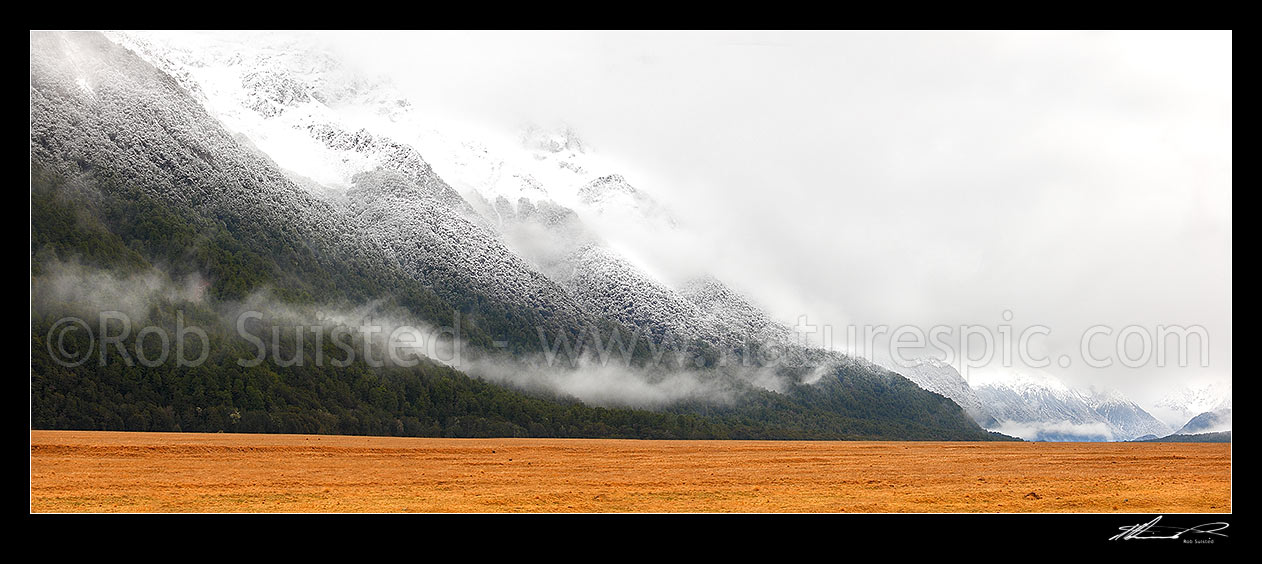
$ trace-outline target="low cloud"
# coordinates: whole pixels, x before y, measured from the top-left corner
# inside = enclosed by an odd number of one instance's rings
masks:
[[[751,389],[782,391],[792,383],[773,366],[734,366],[724,369],[683,369],[693,357],[679,350],[666,350],[660,363],[636,367],[617,350],[609,350],[607,358],[590,348],[576,347],[574,362],[566,354],[552,358],[542,353],[514,357],[470,349],[460,337],[460,328],[438,326],[418,319],[404,309],[380,300],[362,304],[294,304],[277,300],[268,289],[257,290],[241,301],[212,303],[205,300],[206,280],[198,275],[174,278],[158,268],[128,275],[110,272],[71,262],[50,261],[32,281],[32,313],[81,316],[89,330],[96,333],[101,312],[119,312],[129,320],[128,338],[134,338],[158,308],[167,311],[196,306],[203,323],[209,306],[221,333],[245,340],[259,351],[237,360],[288,366],[296,362],[342,365],[350,358],[362,359],[371,366],[414,366],[422,357],[457,369],[472,377],[540,395],[573,398],[589,404],[610,407],[661,408],[684,401],[726,405]],[[311,357],[316,341],[348,345],[336,354]],[[300,337],[305,346],[300,353],[292,345]],[[123,330],[113,326],[109,333],[115,337]]]
[[[1066,440],[1089,441],[1111,441],[1115,439],[1107,423],[1075,423],[1067,421],[1057,422],[1018,422],[1006,421],[989,429],[1008,435],[1031,441],[1049,440],[1062,441]]]

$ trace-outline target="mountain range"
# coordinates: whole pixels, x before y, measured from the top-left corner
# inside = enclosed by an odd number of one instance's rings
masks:
[[[509,140],[440,122],[416,107],[386,80],[361,75],[304,37],[279,35],[243,42],[217,34],[32,32],[31,51],[33,426],[56,428],[320,432],[459,436],[589,436],[732,438],[1125,440],[1171,434],[1172,427],[1116,392],[1081,393],[1042,373],[972,387],[951,366],[932,358],[890,367],[806,345],[732,283],[710,275],[667,281],[626,251],[626,241],[644,233],[683,235],[688,221],[605,159],[571,127],[527,126]],[[469,362],[449,365],[424,358],[418,367],[375,369],[356,363],[347,370],[273,366],[241,371],[228,354],[242,350],[224,327],[229,313],[259,303],[298,315],[365,310],[427,326],[458,326]],[[150,321],[171,322],[177,310],[194,312],[225,345],[200,369],[65,367],[52,362],[43,336],[67,308],[66,285],[107,289],[75,298],[74,307],[105,306],[99,295],[122,296],[138,277],[157,280],[139,308]],[[580,351],[583,342],[610,350],[612,335],[628,347],[623,365],[609,366]],[[1224,406],[1198,397],[1169,400],[1170,410],[1217,412]],[[316,353],[318,347],[297,339],[284,347]],[[1221,429],[1221,414],[1203,426]],[[169,291],[193,284],[197,293]]]
[[[675,286],[652,275],[608,241],[624,221],[673,230],[681,221],[619,173],[604,171],[575,132],[528,129],[507,153],[418,127],[424,119],[386,85],[354,75],[320,50],[285,42],[251,48],[194,35],[193,46],[166,41],[175,36],[77,32],[31,32],[32,426],[38,428],[335,433],[464,436],[534,436],[1006,440],[979,427],[954,403],[870,362],[792,342],[787,331],[731,286],[710,276]],[[279,358],[318,357],[338,349],[297,333],[305,328],[360,330],[364,318],[425,327],[451,327],[466,353],[458,362],[420,354],[413,362],[374,366],[372,334],[346,350],[346,366],[293,363],[240,364],[251,349],[233,315],[262,308]],[[55,351],[94,346],[90,336],[51,333],[66,314],[124,307],[141,322],[173,330],[193,318],[208,336],[204,363],[61,363]],[[609,339],[620,334],[627,348],[623,364],[598,363],[599,354],[569,345]]]
[[[951,364],[929,356],[890,367],[927,390],[944,395],[962,407],[977,423],[985,428],[1029,440],[1058,441],[1127,441],[1230,430],[1231,408],[1203,413],[1173,427],[1155,417],[1136,403],[1115,390],[1092,390],[1085,392],[1072,388],[1045,371],[1009,369],[1002,377],[979,379],[970,385]],[[1204,388],[1188,394],[1193,408],[1205,405],[1230,405],[1230,399],[1209,399]],[[1169,395],[1163,403],[1169,404],[1173,401]]]

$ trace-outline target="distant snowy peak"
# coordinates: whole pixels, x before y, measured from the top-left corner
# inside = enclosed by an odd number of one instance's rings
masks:
[[[1166,436],[1171,432],[1170,426],[1159,420],[1115,389],[1104,391],[1095,391],[1087,396],[1088,405],[1109,423],[1118,438],[1127,440],[1146,435]]]
[[[1212,411],[1231,408],[1232,397],[1232,391],[1230,383],[1222,384],[1209,383],[1190,386],[1166,395],[1156,403],[1157,407],[1175,411],[1189,416]]]
[[[1047,395],[1067,399],[1072,398],[1085,403],[1085,397],[1054,376],[1045,372],[1036,370],[1012,369],[1005,371],[998,372],[970,373],[970,385],[975,388],[992,388],[1009,390],[1022,396],[1039,395]]]
[[[1148,434],[1163,436],[1169,433],[1170,427],[1115,390],[1103,390],[1084,393],[1069,386],[1051,374],[1037,370],[1014,370],[999,374],[989,374],[977,378],[973,385],[985,412],[997,422],[994,430],[1034,440],[1128,440]]]
[[[1071,441],[1100,441],[1117,439],[1110,425],[1076,394],[1066,395],[1047,388],[1020,387],[1014,388],[986,385],[975,390],[987,414],[997,422],[990,429],[1030,440]]]
[[[1086,395],[1086,399],[1089,405],[1094,408],[1099,407],[1104,407],[1112,405],[1123,405],[1133,403],[1119,391],[1111,388],[1099,389],[1092,388]]]
[[[1201,414],[1232,408],[1232,388],[1230,380],[1223,382],[1208,382],[1189,385],[1165,395],[1152,405],[1151,413],[1173,428],[1180,428],[1192,418]]]

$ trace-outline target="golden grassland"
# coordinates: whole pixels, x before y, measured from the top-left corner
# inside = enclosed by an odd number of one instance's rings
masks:
[[[1136,512],[1231,512],[1231,444],[715,441],[660,441],[557,439],[447,439],[292,435],[31,431],[31,510],[35,512]]]

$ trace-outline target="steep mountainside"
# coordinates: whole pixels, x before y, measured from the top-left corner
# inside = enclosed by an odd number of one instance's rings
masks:
[[[562,274],[560,282],[570,289],[577,300],[601,316],[615,320],[627,326],[644,329],[657,339],[690,340],[708,336],[708,332],[699,324],[700,314],[696,306],[672,289],[651,278],[633,265],[609,250],[595,246],[587,246],[577,250],[567,262],[572,268],[570,272]]]
[[[909,367],[898,366],[893,369],[903,375],[924,389],[947,397],[962,407],[968,415],[985,427],[993,427],[995,422],[989,415],[981,400],[955,368],[940,359],[929,357],[914,360]]]
[[[1177,431],[1177,434],[1185,435],[1205,433],[1213,433],[1227,431],[1231,431],[1232,425],[1232,408],[1226,408],[1218,410],[1202,413],[1191,419]]]
[[[657,338],[706,339],[714,343],[727,328],[696,317],[696,311],[676,291],[638,269],[608,246],[586,220],[600,222],[609,215],[632,220],[670,218],[665,209],[618,174],[599,175],[587,168],[604,166],[572,128],[526,127],[515,146],[494,148],[433,129],[389,83],[357,74],[320,47],[296,35],[236,44],[215,34],[177,35],[154,32],[123,33],[110,35],[171,75],[215,116],[275,158],[284,172],[316,195],[346,209],[355,232],[374,238],[385,255],[433,288],[462,282],[499,301],[524,296],[529,304],[574,327],[592,323],[575,309],[643,329]],[[440,178],[414,147],[424,147],[457,182],[465,199]],[[557,282],[574,295],[570,300],[556,286]]]
[[[786,344],[792,342],[792,331],[786,326],[774,320],[763,310],[751,302],[748,298],[713,276],[702,276],[686,283],[680,290],[680,294],[696,306],[703,326],[712,327],[721,339],[738,342],[748,341],[765,343]]]
[[[567,327],[581,327],[594,321],[584,313],[570,295],[507,248],[499,239],[440,203],[419,193],[410,177],[391,171],[376,171],[355,176],[353,187],[338,202],[344,204],[347,221],[358,228],[353,235],[378,242],[388,259],[401,266],[407,273],[431,286],[455,288],[466,283],[497,303],[523,306]]]
[[[308,192],[275,168],[272,162],[230,136],[175,81],[97,33],[32,34],[32,160],[58,173],[126,183],[161,201],[220,223],[262,255],[284,254],[269,277],[286,288],[321,293],[335,288],[308,289],[328,277],[308,275],[312,271],[339,273],[338,290],[363,299],[367,294],[408,293],[430,296],[423,308],[436,314],[435,323],[449,324],[452,313],[472,302],[490,302],[494,309],[519,312],[515,317],[469,311],[472,323],[519,335],[533,335],[536,324],[556,330],[577,330],[584,321],[556,287],[513,256],[492,234],[465,219],[431,188],[446,186],[430,172],[412,171],[430,177],[428,182],[416,182],[416,176],[384,171],[356,176],[365,185],[347,193],[341,202]],[[405,214],[385,209],[371,197],[403,196],[390,201],[407,207]],[[214,281],[213,289],[226,297],[243,297],[243,292]],[[380,227],[381,222],[408,229],[412,242]],[[515,301],[524,294],[536,300],[528,306]]]
[[[564,282],[553,281],[516,253],[501,233],[443,181],[413,149],[396,147],[391,137],[351,128],[322,129],[318,120],[263,126],[262,133],[236,137],[221,125],[232,116],[208,112],[197,96],[198,86],[157,69],[98,33],[31,33],[32,273],[32,408],[35,427],[471,435],[979,439],[998,438],[973,425],[954,404],[884,370],[817,351],[815,366],[727,371],[698,362],[699,377],[730,380],[736,395],[724,405],[684,402],[661,411],[591,408],[567,393],[527,394],[468,378],[459,371],[426,361],[415,367],[373,367],[361,358],[344,367],[274,364],[243,367],[234,360],[251,349],[232,334],[231,313],[272,300],[268,311],[315,310],[382,302],[425,324],[448,325],[459,315],[462,340],[516,372],[518,355],[538,351],[537,329],[578,333],[642,319],[684,336],[705,336],[698,305],[597,248],[579,247],[578,269]],[[166,327],[185,314],[207,327],[213,352],[204,366],[58,365],[44,339],[64,308],[93,306],[91,299],[70,304],[57,295],[68,286],[126,295],[137,275],[196,290],[136,296],[150,321]],[[264,119],[359,95],[355,87],[313,90],[283,74],[243,74],[242,83],[263,93],[249,94],[243,107]],[[326,352],[305,339],[273,337],[285,354]],[[331,169],[304,168],[289,150],[338,164]],[[647,370],[623,374],[653,384],[671,375]],[[779,378],[775,393],[756,381],[761,377]],[[68,264],[91,271],[67,278]],[[609,301],[593,299],[607,292],[625,297]],[[211,88],[201,87],[203,98],[216,98]],[[301,139],[286,137],[288,131],[306,131]]]

